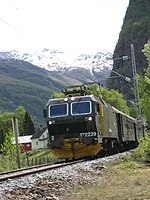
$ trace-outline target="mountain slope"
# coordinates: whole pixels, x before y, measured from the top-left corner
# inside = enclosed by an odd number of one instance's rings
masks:
[[[114,59],[113,70],[118,72],[119,73],[132,79],[130,83],[125,82],[124,79],[120,78],[114,79],[110,81],[109,82],[109,87],[112,88],[119,90],[122,93],[126,95],[126,99],[133,99],[133,82],[132,63],[133,56],[131,56],[131,42],[134,46],[134,48],[136,63],[137,71],[139,74],[143,74],[147,65],[146,59],[142,51],[142,50],[150,37],[150,1],[144,0],[130,0],[129,4],[124,20],[117,44],[114,51],[114,56],[113,54]],[[124,56],[128,56],[130,60],[126,61],[123,61],[123,59],[118,59],[116,58],[121,58]],[[110,76],[114,75],[112,71]]]
[[[7,112],[14,111],[18,106],[22,105],[33,117],[36,124],[43,124],[44,120],[42,112],[43,108],[50,97],[54,91],[59,91],[65,87],[65,86],[75,84],[79,84],[80,82],[74,79],[70,79],[38,67],[24,61],[11,59],[8,60],[4,59],[0,59],[0,112]]]
[[[0,52],[0,112],[9,111],[7,112],[13,111],[19,106],[21,105],[34,117],[34,121],[38,124],[42,124],[44,120],[43,117],[42,110],[45,105],[47,101],[54,91],[60,91],[66,86],[70,85],[79,84],[91,81],[98,81],[105,85],[106,80],[110,73],[112,66],[112,53],[103,52],[89,55],[85,54],[76,57],[56,50],[51,51],[48,49],[44,49],[38,52],[34,52],[33,54],[22,53],[17,51],[4,52]],[[32,65],[34,64],[39,66]]]
[[[57,50],[43,49],[40,51],[29,53],[20,52],[16,51],[4,52],[0,52],[0,57],[3,58],[8,59],[13,58],[23,60],[29,62],[47,70],[55,72],[59,72],[59,74],[64,75],[64,76],[74,78],[82,82],[93,80],[94,81],[105,82],[109,75],[112,68],[112,54],[108,52],[98,52],[94,54],[86,54],[76,55],[76,56],[70,53],[66,52],[62,52]]]

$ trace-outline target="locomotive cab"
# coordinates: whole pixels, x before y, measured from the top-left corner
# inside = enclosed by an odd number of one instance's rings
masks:
[[[48,131],[49,132],[51,149],[54,155],[59,158],[77,158],[96,155],[102,148],[101,143],[99,119],[100,121],[100,111],[99,104],[100,102],[95,95],[87,95],[85,96],[81,96],[67,97],[59,99],[51,99],[47,104],[44,113],[45,117],[46,116]]]

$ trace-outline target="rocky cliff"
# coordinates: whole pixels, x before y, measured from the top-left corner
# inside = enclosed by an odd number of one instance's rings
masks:
[[[113,66],[113,70],[124,76],[127,77],[131,78],[131,82],[127,83],[121,76],[116,78],[110,79],[109,78],[108,86],[111,88],[117,89],[118,90],[125,95],[125,98],[130,100],[134,98],[133,91],[133,76],[132,63],[133,55],[131,55],[131,44],[135,45],[134,46],[134,49],[136,65],[137,73],[139,74],[143,74],[147,65],[146,59],[143,54],[142,50],[150,37],[150,1],[148,0],[130,0],[129,5],[127,9],[122,27],[120,32],[118,41],[114,51],[113,57],[114,59]],[[128,60],[123,60],[124,56],[128,56]],[[109,77],[113,77],[114,75],[113,71],[112,71]],[[115,28],[115,23],[114,26]]]

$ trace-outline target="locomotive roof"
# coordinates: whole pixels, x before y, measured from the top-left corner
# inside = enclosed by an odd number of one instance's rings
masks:
[[[76,102],[76,100],[86,101],[91,100],[97,102],[102,102],[103,104],[104,105],[115,112],[115,113],[120,114],[132,120],[136,121],[136,119],[126,114],[112,106],[104,101],[104,100],[93,94],[89,95],[81,96],[74,96],[72,97],[76,99],[75,100],[71,102]],[[54,99],[50,99],[47,104],[48,105],[46,106],[51,105],[62,103],[66,103],[68,101],[65,101],[65,99],[69,99],[68,100],[72,98],[71,95],[70,97],[58,98]]]
[[[76,99],[74,100],[82,100],[80,101],[84,100],[82,101],[86,100],[90,100],[99,102],[100,100],[98,97],[92,94],[91,95],[81,96],[74,96],[72,97]],[[47,105],[52,104],[65,103],[66,102],[65,99],[69,99],[68,100],[72,98],[70,97],[66,97],[62,98],[50,99],[47,104]]]

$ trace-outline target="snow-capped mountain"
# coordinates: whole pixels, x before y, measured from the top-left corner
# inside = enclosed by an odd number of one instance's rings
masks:
[[[75,78],[83,82],[86,80],[91,81],[91,80],[96,81],[104,82],[109,76],[110,72],[112,68],[112,53],[108,52],[98,52],[95,54],[88,54],[74,55],[68,52],[64,52],[56,50],[52,50],[44,48],[40,51],[38,51],[31,53],[26,53],[13,50],[13,51],[0,52],[0,58],[9,59],[18,59],[26,61],[45,69],[51,71],[55,71],[67,76]]]

